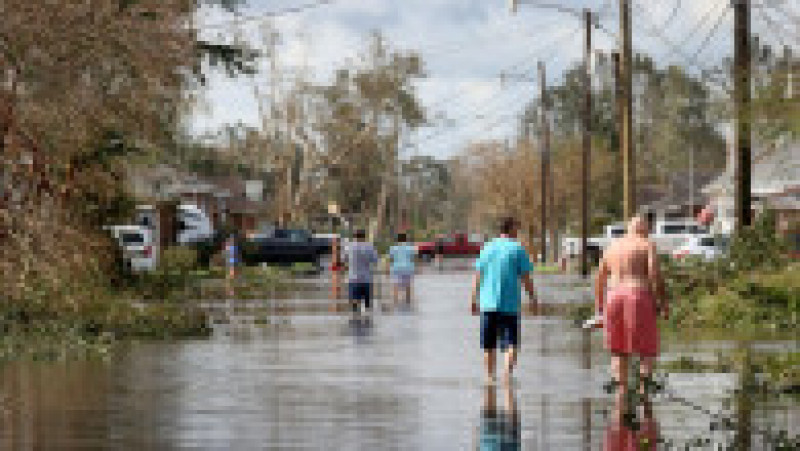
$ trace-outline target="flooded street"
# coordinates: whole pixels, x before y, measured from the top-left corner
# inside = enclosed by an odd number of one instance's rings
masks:
[[[5,449],[496,449],[600,449],[619,432],[612,420],[613,399],[601,386],[609,379],[608,360],[600,333],[585,333],[567,320],[551,317],[524,317],[522,325],[522,346],[513,390],[486,388],[482,382],[477,318],[468,314],[469,272],[454,267],[442,273],[427,270],[416,279],[416,301],[411,308],[376,313],[370,323],[349,316],[327,300],[327,288],[308,280],[312,289],[282,301],[284,309],[240,308],[231,321],[217,321],[211,340],[135,344],[110,361],[6,364],[0,380],[0,448]],[[755,449],[770,449],[769,436],[782,433],[794,438],[800,431],[800,406],[795,398],[776,397],[742,404],[732,395],[740,381],[736,374],[669,374],[666,393],[653,397],[651,419],[669,449],[696,443],[701,450],[747,442]],[[665,343],[662,359],[708,354],[731,347],[732,343],[716,342],[689,346]],[[538,277],[544,302],[584,296],[556,276]],[[316,305],[293,312],[292,304]],[[723,417],[731,419],[729,427],[717,427]],[[776,343],[777,347],[797,347],[797,343]]]

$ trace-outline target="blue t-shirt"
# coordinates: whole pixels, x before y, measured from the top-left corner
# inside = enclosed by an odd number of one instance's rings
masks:
[[[481,274],[481,280],[479,292],[480,311],[487,312],[518,313],[520,309],[521,295],[520,277],[533,269],[527,253],[520,243],[512,239],[500,237],[493,240],[484,246],[475,264],[476,268]]]
[[[413,274],[415,269],[414,259],[417,251],[415,245],[399,244],[390,248],[389,253],[391,264],[391,272],[395,274]]]

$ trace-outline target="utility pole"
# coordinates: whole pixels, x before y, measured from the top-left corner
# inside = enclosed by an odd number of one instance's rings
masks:
[[[620,65],[622,103],[621,148],[623,159],[623,169],[624,173],[623,182],[624,216],[626,220],[631,218],[636,212],[636,182],[635,159],[633,144],[632,95],[632,50],[630,22],[631,18],[630,9],[630,0],[620,0],[620,22],[622,42]]]
[[[589,274],[588,255],[589,203],[589,194],[588,190],[591,156],[591,104],[592,100],[591,93],[592,86],[591,77],[591,54],[592,50],[591,37],[591,11],[585,8],[584,13],[586,29],[584,59],[584,99],[583,122],[584,120],[582,143],[581,200],[581,274],[584,278]]]
[[[735,161],[735,191],[736,231],[740,232],[752,224],[751,196],[751,92],[750,29],[750,0],[733,0],[734,16],[734,97],[736,122],[735,133],[736,156]]]
[[[546,70],[544,62],[538,62],[538,68],[540,79],[540,100],[541,106],[540,111],[541,133],[541,212],[540,246],[541,256],[541,262],[547,261],[547,246],[546,242],[547,232],[547,200],[550,159],[549,125],[547,116],[548,112],[548,106],[546,90]]]
[[[617,138],[619,142],[618,146],[620,150],[617,161],[618,167],[615,176],[617,176],[617,183],[624,185],[625,173],[624,156],[622,150],[622,124],[623,98],[621,93],[622,87],[620,60],[620,53],[615,51],[611,53],[613,65],[614,87],[615,111],[614,122],[616,126]],[[623,209],[624,212],[624,204]]]

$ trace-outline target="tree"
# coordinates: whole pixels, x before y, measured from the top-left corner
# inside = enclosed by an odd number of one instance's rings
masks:
[[[392,183],[396,180],[397,158],[403,128],[416,128],[424,123],[425,115],[414,91],[413,80],[424,75],[422,60],[416,53],[392,51],[380,35],[375,34],[372,39],[369,54],[363,67],[352,69],[342,69],[337,72],[333,84],[316,88],[321,98],[316,130],[321,139],[322,158],[330,169],[331,195],[342,207],[344,211],[352,213],[368,213],[380,223],[387,209],[390,192]]]
[[[0,206],[0,240],[5,251],[0,259],[0,286],[11,299],[25,300],[45,287],[64,296],[50,296],[51,301],[74,302],[76,282],[107,281],[110,241],[102,239],[100,226],[106,224],[126,200],[123,170],[132,153],[173,146],[188,90],[203,80],[196,77],[203,58],[219,50],[198,42],[195,29],[187,26],[198,3],[188,0],[53,1],[35,0],[9,0],[3,2],[3,19],[0,23],[0,138],[2,149],[3,202]],[[251,56],[235,51],[209,63],[243,62]]]

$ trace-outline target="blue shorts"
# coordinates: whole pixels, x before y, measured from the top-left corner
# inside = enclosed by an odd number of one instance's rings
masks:
[[[397,271],[392,274],[394,283],[398,286],[403,288],[410,287],[414,273],[407,271]]]
[[[371,303],[371,283],[367,282],[349,282],[349,299],[352,301],[363,301],[366,308],[369,308]]]
[[[501,349],[512,347],[518,350],[519,344],[519,332],[520,328],[519,315],[514,313],[492,312],[481,312],[481,331],[480,340],[482,349],[487,350],[497,349],[499,343]]]

